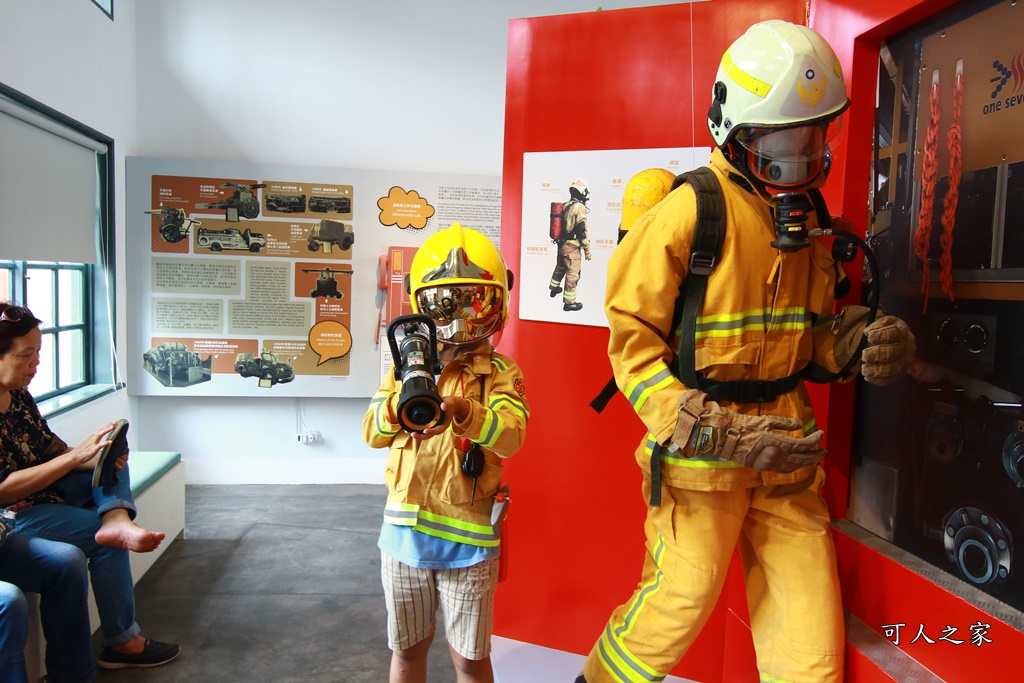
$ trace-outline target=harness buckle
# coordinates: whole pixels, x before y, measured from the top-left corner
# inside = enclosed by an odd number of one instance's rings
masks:
[[[697,275],[709,275],[712,271],[716,263],[716,259],[713,253],[709,255],[701,254],[700,252],[694,251],[691,255],[689,266],[690,272]]]

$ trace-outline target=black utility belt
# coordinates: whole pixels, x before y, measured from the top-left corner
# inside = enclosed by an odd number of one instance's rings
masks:
[[[781,379],[773,380],[751,380],[717,381],[704,378],[698,374],[698,388],[709,396],[714,402],[725,400],[737,403],[760,403],[773,402],[780,396],[795,390],[803,378],[803,371]]]

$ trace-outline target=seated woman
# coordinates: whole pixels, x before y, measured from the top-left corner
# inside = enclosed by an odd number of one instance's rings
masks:
[[[96,673],[93,655],[88,604],[88,576],[86,558],[82,551],[71,545],[14,533],[0,546],[0,683],[28,683],[27,670],[24,654],[28,632],[28,608],[22,591],[40,593],[40,615],[46,646],[45,659],[48,683],[82,683],[93,680]]]
[[[117,481],[112,487],[92,487],[92,476],[98,453],[112,442],[103,440],[115,423],[106,424],[73,449],[52,433],[26,388],[35,375],[41,346],[40,322],[27,308],[0,302],[0,467],[10,467],[9,475],[0,485],[0,505],[17,512],[16,532],[74,544],[88,556],[91,579],[105,641],[97,660],[101,668],[150,667],[169,662],[178,655],[179,645],[144,639],[135,620],[134,586],[127,552],[152,552],[164,538],[164,534],[139,527],[133,520],[137,511],[131,494],[127,452],[116,461]],[[82,507],[92,502],[96,510]]]

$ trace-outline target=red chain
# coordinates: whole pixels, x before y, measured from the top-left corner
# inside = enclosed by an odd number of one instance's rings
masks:
[[[923,312],[927,311],[930,272],[928,260],[928,254],[930,247],[935,188],[938,175],[938,159],[937,155],[939,119],[939,92],[937,70],[933,79],[930,97],[930,114],[925,141],[922,174],[922,194],[917,231],[914,238],[915,253],[922,263],[923,277],[922,275]]]
[[[958,70],[954,83],[952,122],[948,132],[949,168],[949,187],[943,202],[944,208],[942,218],[943,232],[940,239],[942,249],[940,278],[942,290],[950,299],[954,301],[952,265],[953,232],[955,225],[955,217],[958,201],[958,190],[961,179],[962,146],[961,141],[962,132],[960,123],[963,94],[963,82],[962,73]]]

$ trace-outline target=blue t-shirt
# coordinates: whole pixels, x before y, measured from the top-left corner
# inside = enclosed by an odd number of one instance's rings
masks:
[[[469,567],[499,555],[499,547],[483,547],[452,541],[416,531],[411,527],[395,525],[384,522],[377,545],[381,550],[402,563],[416,568],[427,569],[453,569]]]

